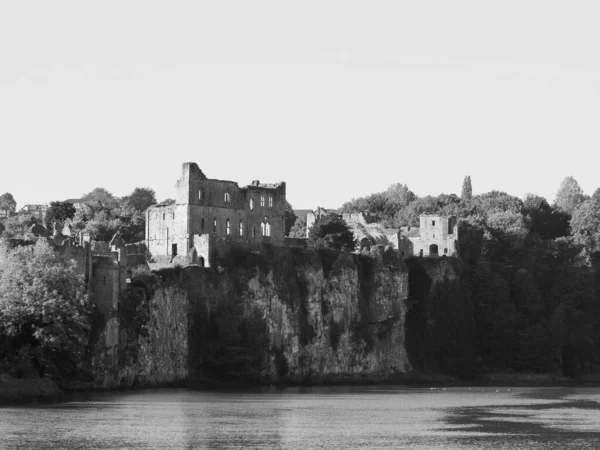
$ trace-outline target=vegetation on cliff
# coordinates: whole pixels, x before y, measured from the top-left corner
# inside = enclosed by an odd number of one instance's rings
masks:
[[[89,335],[89,310],[85,284],[82,276],[77,273],[75,263],[52,249],[41,239],[35,246],[18,247],[9,251],[4,250],[0,264],[0,360],[5,370],[9,369],[13,376],[36,375],[50,378],[59,382],[80,375],[80,363],[85,356]]]

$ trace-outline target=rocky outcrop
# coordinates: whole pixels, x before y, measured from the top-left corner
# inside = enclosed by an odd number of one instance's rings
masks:
[[[392,381],[402,378],[410,369],[404,343],[405,303],[408,292],[408,271],[402,260],[395,257],[393,252],[375,248],[371,254],[348,254],[335,251],[266,246],[254,251],[234,246],[220,248],[210,259],[217,262],[211,269],[194,266],[157,271],[155,280],[137,281],[143,301],[129,300],[135,306],[127,319],[121,314],[120,332],[110,331],[99,340],[96,353],[97,362],[110,360],[98,378],[104,385],[166,382],[184,379],[195,382],[223,381],[261,383],[283,382],[300,383]],[[119,336],[117,345],[110,341],[108,334]],[[149,311],[145,317],[139,311]]]

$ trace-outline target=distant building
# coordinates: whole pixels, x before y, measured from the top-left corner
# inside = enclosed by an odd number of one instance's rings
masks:
[[[453,216],[423,215],[420,218],[420,227],[402,227],[400,231],[400,239],[398,249],[403,257],[416,256],[426,256],[430,257],[443,256],[458,256],[457,247],[458,233],[457,218]]]
[[[168,256],[172,259],[178,255],[185,255],[193,249],[197,252],[201,265],[208,260],[208,246],[211,238],[220,238],[240,242],[267,242],[282,246],[284,238],[285,226],[286,186],[284,182],[266,184],[255,181],[245,187],[240,187],[237,182],[209,179],[205,176],[196,163],[183,163],[181,178],[177,182],[175,204],[162,206],[152,206],[146,210],[146,243],[152,257],[163,257]]]

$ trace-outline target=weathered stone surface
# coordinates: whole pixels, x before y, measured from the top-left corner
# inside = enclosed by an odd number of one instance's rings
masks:
[[[405,301],[408,293],[408,270],[400,258],[391,263],[381,258],[382,252],[373,251],[373,256],[264,245],[252,250],[234,246],[221,247],[218,255],[219,267],[205,268],[197,266],[157,271],[160,280],[152,289],[150,308],[156,316],[145,325],[157,335],[141,337],[136,341],[131,333],[119,345],[121,349],[137,341],[137,359],[124,364],[123,357],[112,371],[114,385],[127,373],[133,383],[132,373],[137,371],[138,381],[147,383],[177,381],[183,378],[192,381],[237,381],[268,383],[282,381],[297,383],[387,381],[400,379],[410,368],[404,344]],[[155,310],[160,304],[160,321]]]

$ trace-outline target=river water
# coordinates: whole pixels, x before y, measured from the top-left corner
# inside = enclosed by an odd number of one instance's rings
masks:
[[[505,387],[421,388],[378,387],[265,389],[249,392],[213,392],[178,389],[151,390],[103,394],[59,404],[0,408],[0,449],[9,449],[347,449],[600,449],[600,388],[509,388]]]

